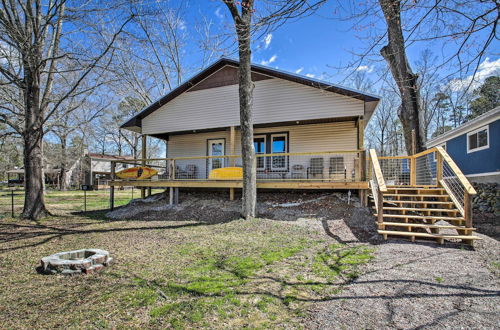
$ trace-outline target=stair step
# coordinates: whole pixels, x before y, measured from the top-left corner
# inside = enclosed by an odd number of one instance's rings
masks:
[[[405,187],[391,186],[387,186],[387,189],[392,190],[406,190],[425,191],[430,191],[428,190],[437,191],[442,191],[446,190],[444,188],[436,187]]]
[[[383,208],[384,210],[399,211],[418,212],[423,212],[427,211],[434,212],[459,212],[459,210],[455,208],[456,209],[443,209],[423,208],[415,208],[395,207],[390,207],[384,206]]]
[[[466,220],[462,217],[458,217],[438,216],[430,216],[410,215],[390,214],[384,214],[383,217],[386,218],[408,218],[412,219],[429,220],[435,220],[454,221],[464,221]],[[375,214],[373,215],[378,216],[376,212]]]
[[[407,223],[393,222],[386,222],[380,223],[376,222],[380,225],[389,226],[405,227],[420,228],[429,228],[448,229],[471,230],[475,230],[475,228],[469,228],[462,226],[446,225],[424,224]]]
[[[480,237],[472,235],[457,235],[435,234],[424,233],[410,232],[396,231],[382,230],[378,230],[378,234],[389,235],[399,236],[420,237],[430,238],[445,239],[455,239],[476,240],[481,239]]]
[[[404,204],[427,204],[446,205],[454,205],[454,203],[453,202],[443,201],[415,201],[393,200],[389,200],[385,199],[384,202],[385,203]]]
[[[449,196],[444,194],[442,195],[432,194],[400,194],[394,193],[396,194],[390,193],[383,193],[384,198],[385,196],[396,197],[396,196],[403,197],[417,197],[442,198],[449,198]]]

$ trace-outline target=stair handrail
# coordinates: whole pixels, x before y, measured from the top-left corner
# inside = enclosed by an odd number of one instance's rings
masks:
[[[370,157],[372,164],[372,171],[375,177],[377,184],[378,187],[381,192],[387,192],[387,189],[385,181],[375,149],[370,149]],[[373,174],[372,177],[373,179]]]
[[[447,192],[453,202],[464,218],[466,223],[466,227],[472,228],[472,202],[473,196],[477,194],[477,192],[463,173],[443,147],[436,147],[438,155],[438,166],[439,170],[437,180]]]
[[[477,193],[473,186],[447,152],[441,146],[435,147],[443,159],[443,161],[446,161],[464,187],[465,191],[471,195],[473,195],[477,194]]]
[[[372,177],[370,183],[371,188],[377,214],[377,221],[379,224],[379,229],[383,229],[383,192],[387,192],[387,189],[383,175],[375,149],[370,149],[370,157],[372,164]]]

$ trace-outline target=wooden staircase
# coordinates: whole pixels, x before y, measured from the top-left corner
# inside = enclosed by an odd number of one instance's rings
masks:
[[[457,241],[472,245],[473,241],[481,238],[473,234],[475,230],[472,225],[472,197],[477,193],[462,172],[443,148],[437,147],[425,151],[421,153],[409,156],[377,157],[375,150],[370,149],[371,171],[370,189],[372,193],[370,197],[372,201],[379,233],[387,240],[389,236],[406,237],[412,241],[419,240],[432,240],[442,244],[447,240]],[[387,180],[391,185],[385,184]]]
[[[382,203],[382,222],[377,222],[378,232],[386,239],[390,236],[408,237],[412,242],[417,239],[434,240],[440,244],[443,244],[445,240],[461,241],[467,244],[471,244],[474,239],[481,239],[473,234],[474,227],[467,227],[465,218],[461,214],[454,204],[449,195],[444,188],[432,187],[425,187],[394,186],[387,187],[387,191],[382,193],[383,200]],[[373,214],[378,218],[378,213]],[[376,205],[372,207],[376,211]]]

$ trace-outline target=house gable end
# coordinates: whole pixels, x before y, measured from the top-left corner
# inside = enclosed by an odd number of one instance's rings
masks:
[[[199,83],[188,90],[188,92],[196,91],[206,89],[221,87],[225,86],[238,84],[239,81],[238,76],[238,69],[235,67],[227,65],[222,68],[216,72],[209,76]],[[256,82],[261,80],[272,79],[271,77],[264,75],[258,73],[252,72],[252,81]]]

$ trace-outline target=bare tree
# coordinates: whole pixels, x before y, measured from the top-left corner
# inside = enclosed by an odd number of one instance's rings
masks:
[[[412,145],[412,140],[415,144],[415,151],[418,152],[425,150],[425,136],[421,118],[420,101],[420,89],[417,82],[418,76],[414,74],[407,59],[405,42],[401,22],[401,0],[380,0],[380,5],[387,23],[387,29],[388,41],[387,45],[381,48],[380,53],[387,62],[400,93],[401,99],[401,104],[398,110],[398,114],[403,127],[404,137],[408,154],[412,154],[413,150]]]
[[[239,76],[240,127],[243,170],[243,188],[242,215],[246,220],[255,217],[256,197],[256,161],[253,140],[253,117],[252,113],[253,93],[253,84],[251,78],[251,40],[252,34],[257,32],[266,33],[278,27],[288,20],[301,17],[316,10],[325,0],[310,1],[306,0],[294,0],[264,1],[258,13],[255,8],[253,0],[236,1],[232,0],[222,0],[229,10],[233,21],[238,42],[239,68],[238,72]],[[252,20],[256,13],[255,21]]]
[[[386,62],[398,87],[401,99],[399,115],[403,126],[407,151],[411,153],[411,130],[416,132],[417,151],[424,149],[425,135],[425,121],[422,109],[421,92],[418,82],[418,75],[412,69],[405,50],[412,45],[440,40],[448,50],[442,54],[438,68],[447,67],[449,75],[441,78],[446,79],[453,75],[475,75],[482,61],[492,47],[493,41],[497,39],[496,30],[500,15],[500,7],[496,1],[437,0],[432,1],[371,0],[362,3],[338,1],[341,15],[344,10],[349,13],[341,18],[354,21],[354,29],[361,32],[358,38],[369,41],[363,51],[355,53],[355,60],[348,65],[355,71],[365,61],[378,61],[379,52]],[[381,29],[379,21],[382,17],[387,24]]]
[[[238,41],[239,67],[238,73],[239,77],[240,122],[242,159],[243,169],[243,186],[242,215],[246,220],[255,217],[256,201],[256,161],[253,140],[253,117],[252,113],[253,93],[253,85],[251,77],[251,40],[252,16],[254,12],[254,0],[242,0],[239,11],[237,4],[232,0],[223,0],[230,12],[233,19]]]
[[[117,4],[112,2],[105,9],[99,3],[87,2],[79,4],[74,8],[67,8],[67,0],[28,0],[26,1],[3,1],[0,5],[0,40],[2,44],[1,60],[8,63],[0,66],[1,83],[12,89],[24,101],[1,108],[0,121],[8,125],[22,137],[24,143],[25,199],[22,217],[29,219],[37,220],[49,214],[45,206],[43,190],[43,140],[45,123],[56,113],[63,102],[69,97],[86,92],[79,89],[81,84],[103,61],[112,50],[112,44],[132,17],[108,17],[124,20],[115,33],[108,35],[101,27],[103,16]],[[56,79],[64,79],[67,72],[78,72],[77,78],[68,82],[67,88],[54,100],[53,89]],[[77,34],[88,34],[81,41],[73,38],[71,42],[65,42],[65,37]],[[98,38],[105,41],[103,47],[99,49]],[[64,24],[71,21],[66,30]],[[69,62],[64,65],[62,58]],[[91,33],[97,38],[92,40]],[[90,50],[86,54],[85,47]]]
[[[57,153],[44,156],[53,161],[51,162],[59,168],[59,186],[60,190],[67,190],[69,181],[68,173],[73,163],[83,156],[83,149],[76,153],[70,152],[70,141],[76,137],[85,137],[87,132],[82,128],[91,123],[95,123],[95,120],[99,118],[108,106],[100,104],[89,94],[85,94],[75,98],[68,98],[59,109],[47,122],[44,135],[52,135],[56,137],[59,143]]]

